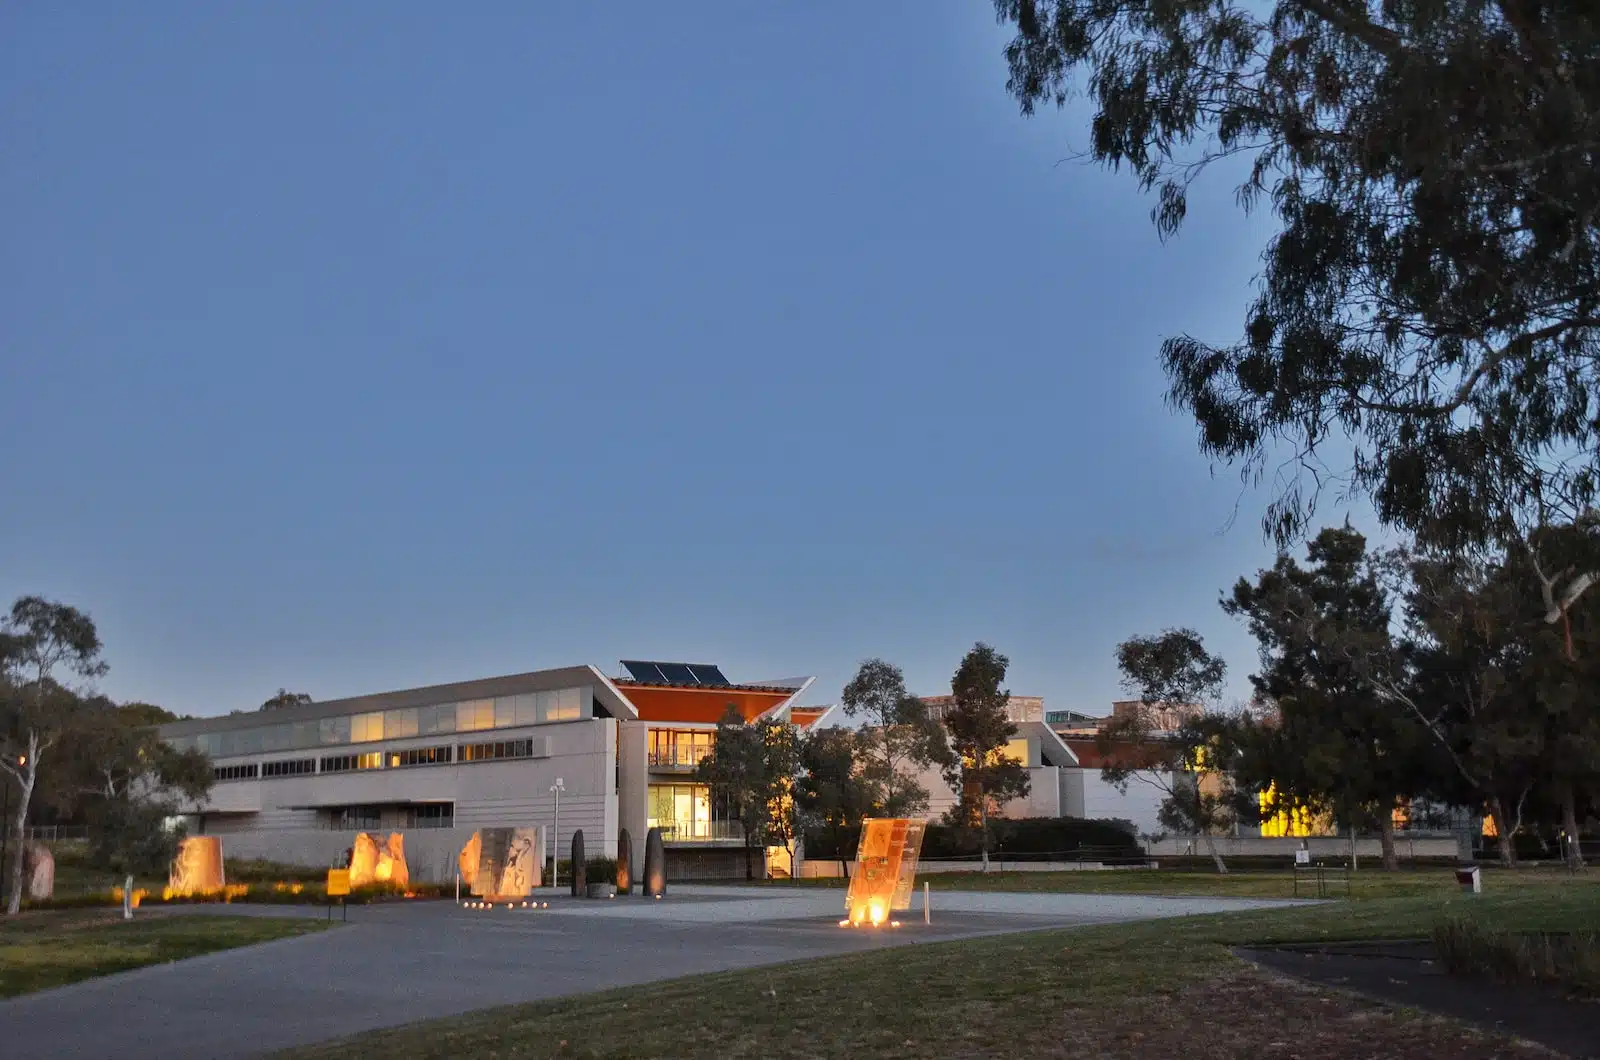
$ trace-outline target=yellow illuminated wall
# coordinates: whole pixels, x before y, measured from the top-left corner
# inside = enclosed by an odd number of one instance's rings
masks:
[[[1285,808],[1273,809],[1280,804],[1275,785],[1270,786],[1258,795],[1258,803],[1262,817],[1260,832],[1261,837],[1306,837],[1333,835],[1331,818],[1326,813],[1316,813],[1304,805],[1296,805]]]

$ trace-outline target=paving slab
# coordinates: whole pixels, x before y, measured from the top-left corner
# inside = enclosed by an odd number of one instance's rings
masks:
[[[470,910],[448,902],[414,902],[349,907],[349,922],[323,932],[131,971],[0,1002],[0,1037],[8,1057],[198,1060],[253,1056],[367,1030],[506,1004],[562,996],[677,977],[829,955],[1046,927],[1226,911],[1286,904],[1279,902],[1086,895],[935,893],[930,924],[923,924],[920,906],[904,916],[901,929],[876,931],[839,929],[844,894],[838,890],[678,886],[659,902],[631,895],[600,902],[547,894],[549,909]],[[167,915],[325,916],[309,906],[173,906]]]

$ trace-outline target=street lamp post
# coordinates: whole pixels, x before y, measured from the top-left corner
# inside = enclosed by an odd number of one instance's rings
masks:
[[[550,789],[554,796],[554,820],[552,866],[552,887],[559,887],[559,817],[560,797],[564,790],[564,782],[563,778],[558,777]]]

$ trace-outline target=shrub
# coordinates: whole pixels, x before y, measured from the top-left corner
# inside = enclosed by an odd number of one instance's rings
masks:
[[[1593,995],[1600,995],[1600,934],[1512,933],[1494,930],[1464,917],[1439,922],[1434,928],[1433,939],[1442,966],[1453,975],[1490,977],[1503,982],[1531,981],[1557,984]]]
[[[1142,860],[1143,856],[1132,830],[1124,822],[1065,818],[997,818],[990,821],[990,856],[1038,860],[1069,859],[1077,855],[1096,861]],[[931,823],[925,831],[921,857],[931,860],[981,857],[982,839],[979,830]],[[860,828],[839,828],[837,845],[830,831],[807,832],[805,839],[805,856],[811,860],[853,859],[859,846]]]
[[[585,859],[586,883],[606,883],[614,885],[616,881],[616,872],[617,868],[615,859],[606,857],[593,857]]]

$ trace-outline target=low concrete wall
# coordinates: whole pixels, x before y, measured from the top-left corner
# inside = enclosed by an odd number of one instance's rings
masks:
[[[1278,837],[1213,837],[1212,842],[1223,857],[1273,857],[1292,858],[1296,850],[1306,848],[1317,859],[1348,857],[1351,850],[1350,839],[1342,837],[1314,837],[1308,838]],[[1396,850],[1400,859],[1421,858],[1453,858],[1458,856],[1458,844],[1454,837],[1408,838],[1396,837]],[[1204,837],[1171,837],[1145,846],[1151,857],[1191,856],[1208,857],[1211,851]],[[1381,856],[1381,840],[1374,838],[1357,838],[1356,849],[1358,857],[1375,859]]]
[[[220,835],[224,858],[262,859],[309,868],[333,867],[340,863],[346,850],[352,847],[357,831],[284,830],[248,832]],[[413,829],[403,831],[409,878],[422,882],[453,883],[458,867],[458,855],[475,830],[471,828]],[[379,829],[375,834],[381,843],[387,832]]]
[[[990,872],[1054,872],[1107,870],[1107,866],[1097,862],[1063,862],[1009,861],[991,857]],[[919,861],[917,877],[950,873],[983,872],[982,861]],[[801,862],[799,878],[838,878],[844,874],[838,860]],[[852,859],[849,863],[850,876],[856,872],[856,862]]]

